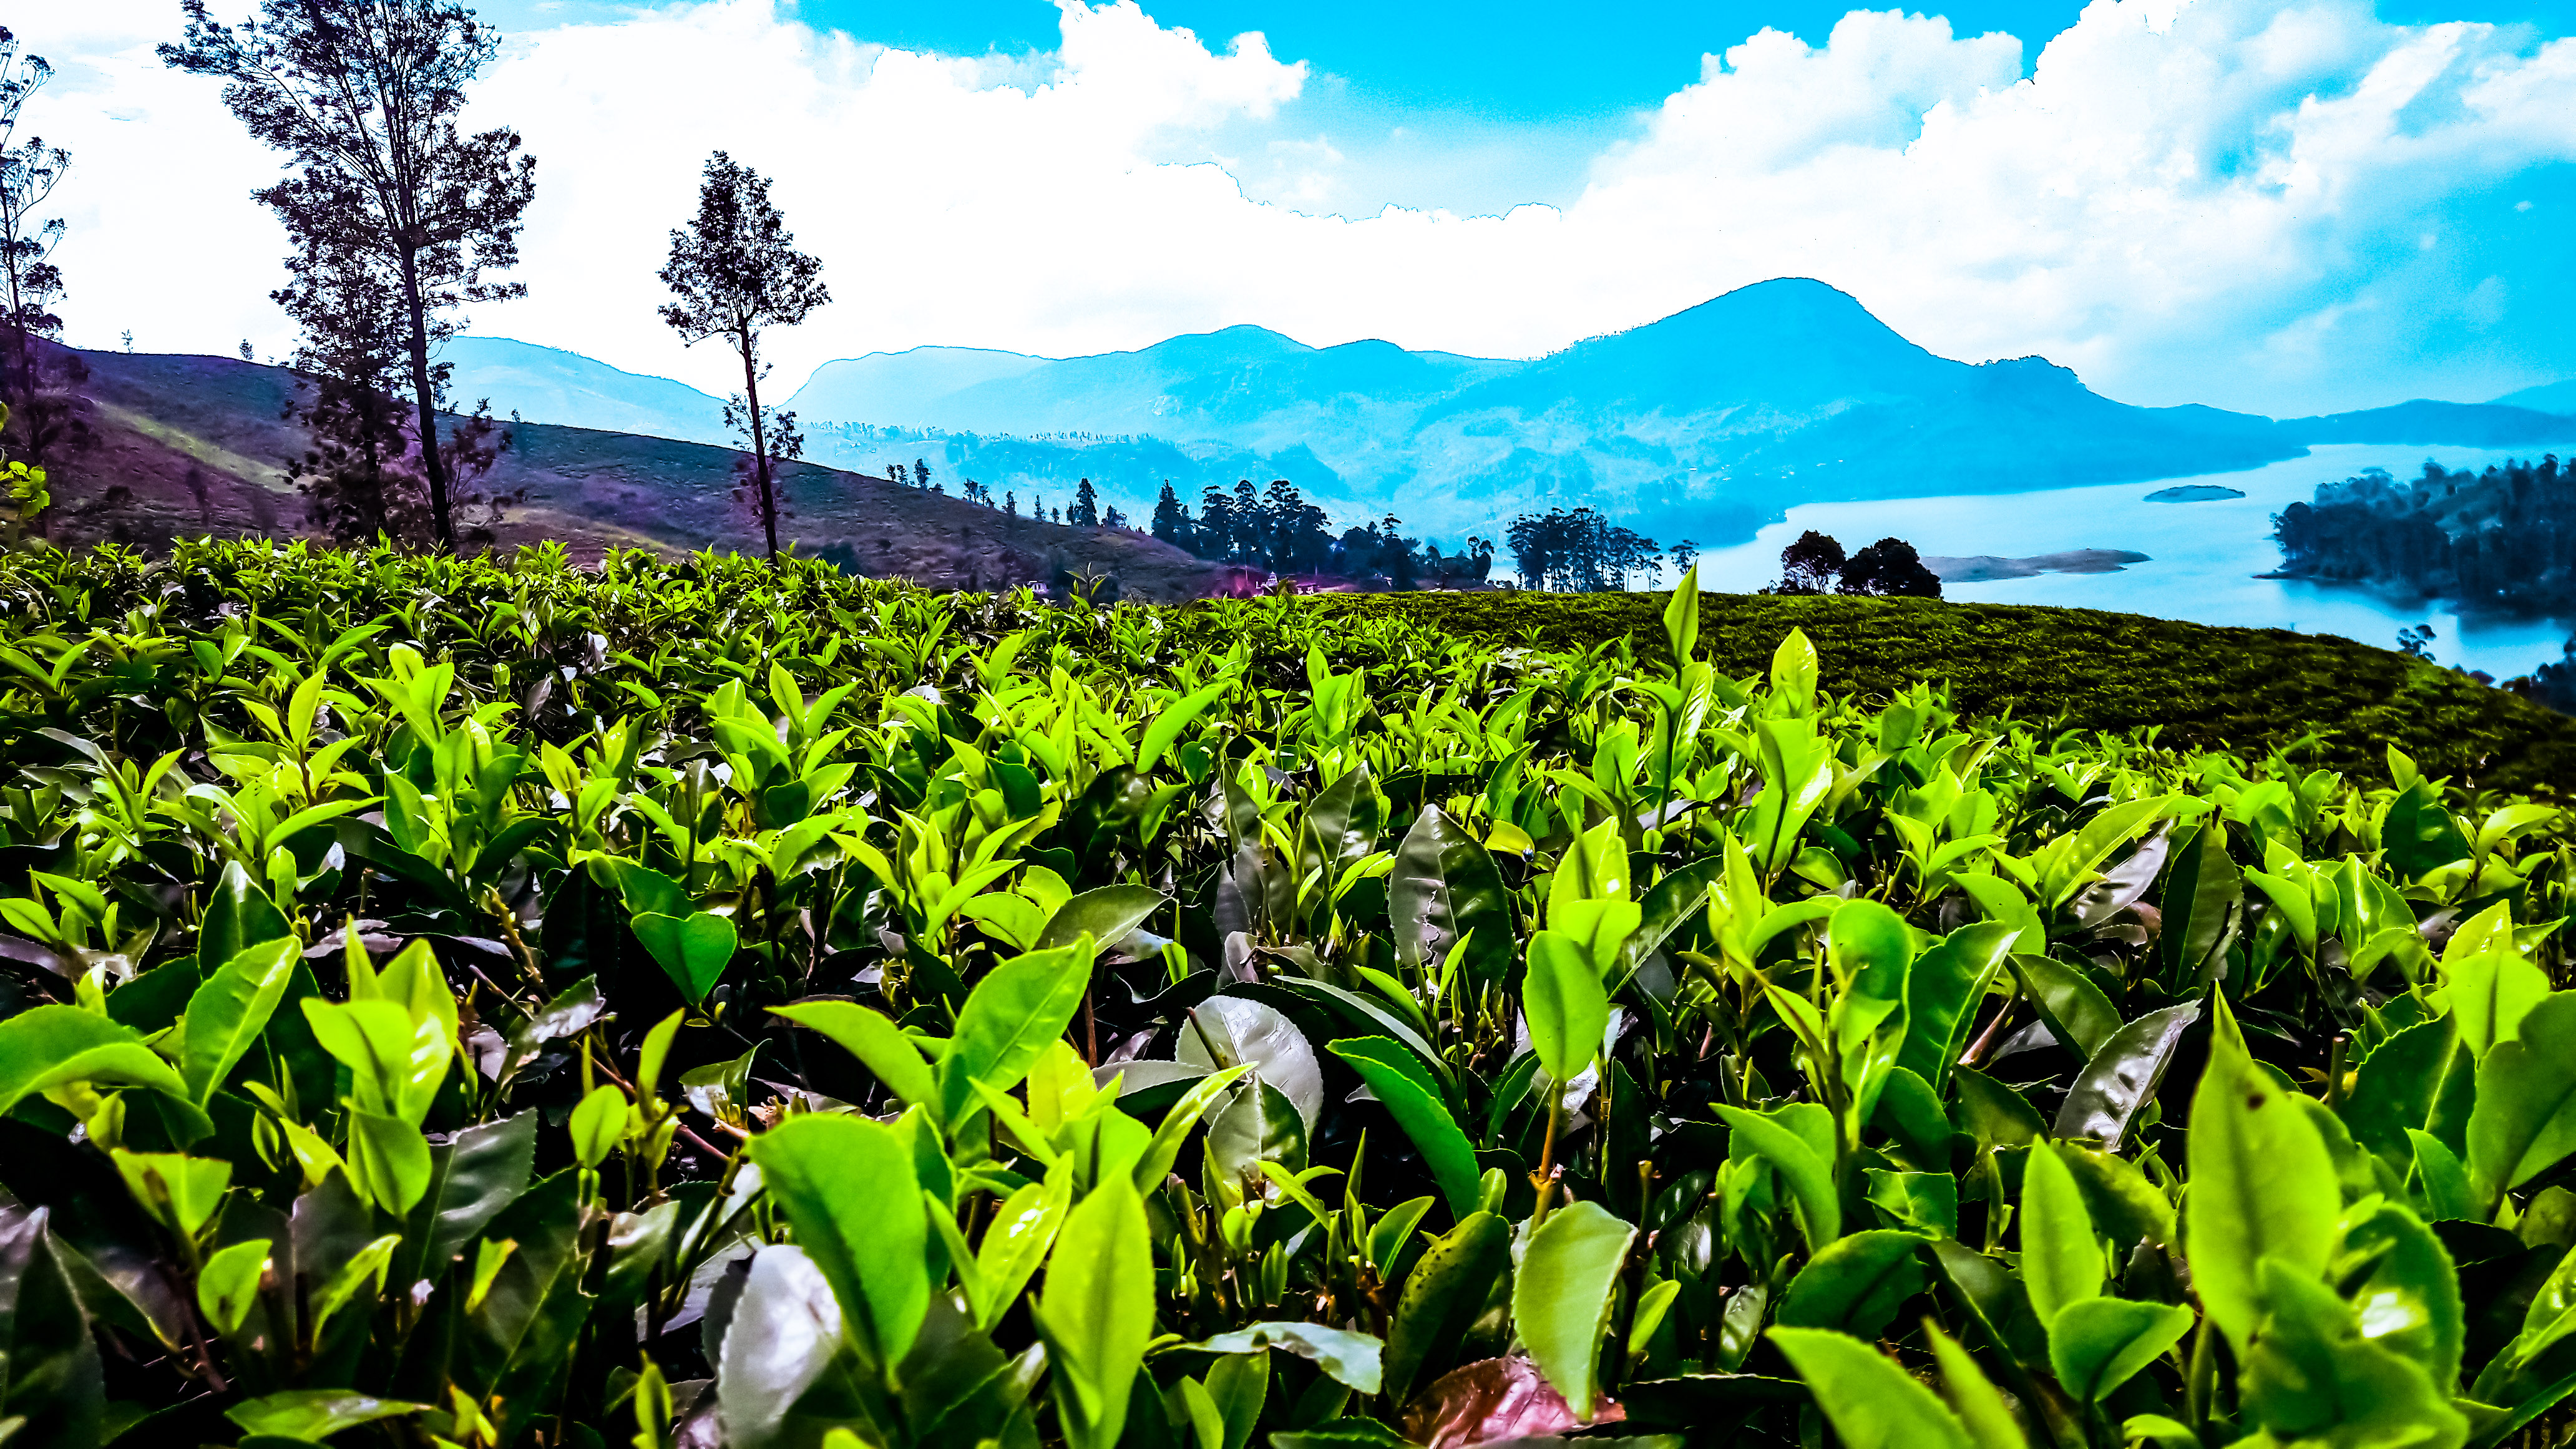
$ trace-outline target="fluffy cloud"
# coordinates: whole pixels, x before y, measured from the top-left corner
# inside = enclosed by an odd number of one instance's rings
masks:
[[[839,300],[775,346],[782,384],[828,357],[935,342],[1074,354],[1248,320],[1321,344],[1378,335],[1412,346],[1521,356],[1650,319],[1770,275],[1814,275],[1845,288],[1914,340],[1953,357],[2048,354],[2116,397],[2299,412],[2429,394],[2477,397],[2576,371],[2565,263],[2576,195],[2576,44],[2483,25],[2387,26],[2360,0],[2096,0],[2021,79],[2021,46],[2008,36],[1958,37],[1942,19],[1855,11],[1817,48],[1768,30],[1704,62],[1702,78],[1628,124],[1565,203],[1480,216],[1401,207],[1351,217],[1322,210],[1385,139],[1318,129],[1307,64],[1275,57],[1257,34],[1221,44],[1157,24],[1131,1],[1063,4],[1062,45],[1034,59],[923,56],[809,29],[761,0],[712,0],[520,36],[478,93],[476,119],[518,125],[541,164],[523,271],[532,297],[479,315],[476,330],[549,343],[727,391],[723,358],[683,352],[652,317],[665,232],[691,211],[697,166],[719,146],[763,170]],[[31,36],[67,67],[46,126],[80,153],[62,196],[76,231],[64,251],[75,331],[93,344],[132,326],[142,347],[223,349],[244,333],[279,351],[286,339],[262,296],[281,243],[243,194],[275,171],[222,113],[208,84],[159,71],[147,47],[169,24],[158,2],[97,0],[71,43]]]

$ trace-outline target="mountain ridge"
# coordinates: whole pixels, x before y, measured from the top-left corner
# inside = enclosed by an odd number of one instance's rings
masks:
[[[785,401],[805,422],[813,455],[851,467],[928,458],[937,477],[1059,497],[1088,477],[1103,498],[1140,517],[1166,480],[1191,503],[1201,490],[1272,468],[1343,518],[1399,513],[1410,529],[1493,536],[1515,512],[1590,503],[1648,531],[1715,542],[1743,536],[1796,502],[2012,491],[2221,473],[2295,457],[2321,442],[2518,446],[2576,435],[2576,424],[2522,405],[2419,403],[2283,421],[2199,405],[2142,408],[2093,393],[2073,371],[2037,356],[1972,363],[1942,357],[1900,335],[1847,294],[1811,278],[1780,278],[1737,289],[1666,317],[1522,361],[1407,350],[1377,338],[1316,347],[1250,323],[1175,336],[1142,348],[1067,358],[934,346],[825,362]],[[460,367],[457,395],[474,396],[484,379]]]

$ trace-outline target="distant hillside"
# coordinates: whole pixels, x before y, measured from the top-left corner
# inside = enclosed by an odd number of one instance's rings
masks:
[[[281,466],[306,448],[301,432],[280,417],[295,385],[290,372],[228,358],[83,352],[92,376],[81,392],[94,446],[53,462],[51,536],[69,546],[110,538],[147,545],[181,534],[293,536],[303,531],[305,501],[288,483]],[[1046,581],[1059,568],[1115,574],[1128,592],[1161,600],[1206,593],[1218,570],[1158,541],[1131,531],[1046,525],[869,476],[791,462],[780,477],[792,516],[781,522],[781,537],[873,576],[909,576],[933,584],[991,588]],[[527,492],[500,532],[503,544],[562,538],[580,555],[609,545],[647,547],[669,554],[709,547],[754,551],[759,547],[757,521],[733,499],[737,451],[654,436],[534,423],[510,425],[510,445],[488,479],[495,490]],[[111,503],[109,489],[122,487],[130,496]]]
[[[2576,431],[2569,417],[2521,405],[2463,404],[2418,399],[2380,409],[2282,421],[2282,433],[2304,444],[2345,443],[2380,443],[2419,446],[2444,445],[2510,448],[2567,441]]]
[[[928,347],[826,363],[788,402],[806,422],[816,458],[871,468],[927,456],[938,473],[1055,497],[1084,476],[1132,514],[1168,479],[1187,498],[1207,484],[1286,476],[1344,521],[1391,512],[1437,538],[1496,532],[1516,512],[1592,503],[1660,537],[1732,542],[1797,502],[2027,490],[2230,471],[2299,456],[2313,443],[2523,446],[2566,437],[2568,424],[2529,407],[2423,403],[2286,422],[2203,407],[2142,408],[2096,395],[2072,372],[2036,356],[1974,364],[1938,357],[1890,329],[1849,296],[1812,279],[1778,279],[1743,288],[1664,319],[1528,361],[1471,358],[1367,340],[1318,349],[1252,325],[1173,338],[1135,351],[1054,360],[981,349]]]
[[[2492,400],[2497,405],[2522,408],[2562,415],[2576,415],[2576,378],[2524,389]]]
[[[452,364],[449,395],[467,408],[488,399],[500,418],[517,412],[528,421],[678,439],[721,446],[729,444],[721,400],[677,381],[626,372],[576,353],[508,339],[465,336],[451,339],[441,350],[440,359]]]

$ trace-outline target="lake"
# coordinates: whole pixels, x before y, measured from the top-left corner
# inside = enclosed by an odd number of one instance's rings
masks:
[[[2377,465],[2402,478],[2417,475],[2427,456],[2454,470],[2556,451],[2563,460],[2576,452],[2576,436],[2566,446],[2507,450],[2334,444],[2315,448],[2310,456],[2235,473],[2023,493],[1797,505],[1748,543],[1702,554],[1701,579],[1711,589],[1751,590],[1777,580],[1780,551],[1808,528],[1826,532],[1852,551],[1881,537],[1903,537],[1925,555],[2031,556],[2087,548],[2134,551],[2152,558],[2114,573],[2046,575],[1943,586],[1946,599],[2071,606],[2171,617],[2213,625],[2269,627],[2336,635],[2391,649],[2400,626],[2429,624],[2437,634],[2430,651],[2439,663],[2486,670],[2501,681],[2558,658],[2576,620],[2463,622],[2446,608],[2398,603],[2356,587],[2256,578],[2281,561],[2269,536],[2271,516],[2294,501],[2312,501],[2315,486]],[[2215,484],[2242,490],[2243,498],[2181,503],[2147,502],[2146,494],[2179,484]]]

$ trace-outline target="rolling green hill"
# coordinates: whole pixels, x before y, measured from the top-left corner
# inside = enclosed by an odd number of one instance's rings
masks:
[[[79,391],[92,445],[50,462],[57,505],[47,527],[57,542],[74,545],[111,539],[150,545],[179,535],[293,536],[304,532],[305,505],[283,468],[308,446],[302,431],[284,417],[296,383],[287,370],[221,357],[83,352],[90,375]],[[1125,590],[1148,599],[1182,599],[1205,593],[1218,570],[1140,532],[1047,525],[879,478],[805,463],[784,465],[781,538],[875,577],[907,577],[937,587],[995,588],[1046,581],[1060,569],[1115,575]],[[750,551],[759,547],[757,519],[735,498],[737,450],[632,433],[520,422],[486,484],[500,493],[525,492],[497,534],[504,545],[561,538],[582,558],[606,546],[644,547],[668,554],[710,547]]]
[[[1811,637],[1836,688],[1880,697],[1922,681],[1945,683],[1962,714],[2116,732],[2158,727],[2161,745],[2260,751],[2297,746],[2296,758],[2375,777],[2385,774],[2385,746],[2396,743],[2426,771],[2477,787],[2564,794],[2576,779],[2576,721],[2456,672],[2335,636],[2212,626],[2093,610],[1924,600],[1706,594],[1702,604],[1702,648],[1721,670],[1740,676],[1762,670],[1781,635],[1794,626]],[[1454,637],[1567,649],[1626,639],[1642,657],[1663,653],[1660,613],[1669,595],[1419,594],[1323,600],[1314,606],[1406,619]]]

